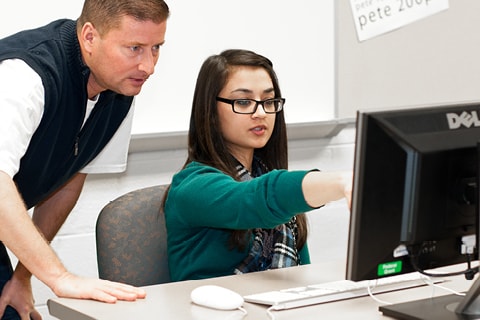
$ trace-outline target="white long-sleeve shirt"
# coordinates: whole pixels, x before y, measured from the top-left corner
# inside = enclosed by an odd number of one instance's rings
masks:
[[[21,160],[27,149],[30,141],[41,121],[44,109],[44,88],[40,76],[22,60],[16,59],[11,59],[0,62],[0,169],[12,177],[18,172]],[[126,169],[127,157],[133,118],[133,105],[127,116],[115,134],[99,155],[80,171],[84,173],[110,173],[121,172]],[[86,113],[85,122],[97,100],[88,100],[86,107]]]

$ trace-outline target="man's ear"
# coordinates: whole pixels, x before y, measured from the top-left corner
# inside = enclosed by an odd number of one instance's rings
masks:
[[[92,49],[94,45],[95,39],[98,35],[98,32],[92,23],[88,22],[83,25],[79,35],[79,41],[86,52],[91,53]]]

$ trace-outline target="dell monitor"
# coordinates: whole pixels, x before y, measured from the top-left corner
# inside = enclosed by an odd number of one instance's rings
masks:
[[[347,261],[347,279],[358,281],[385,277],[417,271],[429,275],[437,275],[430,270],[441,267],[460,264],[461,268],[456,274],[465,274],[466,279],[472,279],[479,268],[472,266],[472,260],[478,260],[476,246],[478,239],[478,191],[480,124],[480,102],[443,106],[426,106],[383,111],[359,111],[357,115],[353,190]],[[478,294],[473,291],[460,307],[451,308],[460,298],[445,299],[442,304],[447,305],[445,317],[466,313]],[[402,319],[419,319],[416,308],[428,308],[417,300],[417,306],[404,306],[412,315],[404,314],[393,307],[380,308],[384,314]],[[432,299],[428,299],[431,307],[438,312],[438,305],[432,305]],[[435,315],[440,320],[444,317]]]

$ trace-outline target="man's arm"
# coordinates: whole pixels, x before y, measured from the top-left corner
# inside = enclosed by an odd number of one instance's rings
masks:
[[[86,176],[85,174],[78,174],[50,197],[35,207],[33,217],[34,222],[47,241],[51,241],[54,237],[66,219],[76,203],[81,192]],[[2,314],[6,306],[10,305],[16,309],[20,316],[35,319],[41,319],[38,313],[34,308],[34,300],[32,295],[31,282],[31,272],[19,261],[12,278],[3,290],[0,299],[0,314]]]
[[[80,195],[86,178],[86,174],[77,174],[62,187],[49,197],[34,208],[33,218],[33,222],[43,235],[48,242],[52,241],[62,225],[75,205]],[[16,268],[14,276],[18,277],[18,279],[26,280],[30,281],[31,273],[26,269],[20,261]]]
[[[66,184],[45,200],[35,207],[33,215],[33,221],[43,234],[48,241],[52,241],[53,239],[75,205],[80,195],[87,175],[79,173],[69,180]]]
[[[13,181],[6,173],[0,171],[0,222],[0,239],[16,256],[23,265],[41,281],[51,288],[57,296],[62,297],[93,299],[108,302],[114,302],[118,299],[127,300],[132,300],[145,297],[145,291],[127,285],[96,279],[83,279],[68,272],[44,238],[37,229],[30,218]],[[84,176],[77,176],[61,189],[69,187],[75,189],[83,185]],[[46,209],[54,205],[54,200],[63,196],[63,190],[56,193],[40,206]],[[64,222],[59,216],[53,225],[60,225]],[[51,233],[57,233],[51,225],[46,232]],[[46,224],[43,220],[39,224]],[[70,194],[70,190],[65,193]]]
[[[59,277],[65,274],[66,270],[34,225],[28,214],[24,204],[20,196],[12,179],[4,172],[0,172],[0,222],[0,239],[16,256],[25,265],[35,274],[39,274],[39,279],[47,284],[53,285]]]

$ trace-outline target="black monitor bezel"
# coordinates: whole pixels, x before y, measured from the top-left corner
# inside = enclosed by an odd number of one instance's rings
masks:
[[[369,128],[373,125],[381,126],[388,139],[395,139],[405,156],[414,159],[420,153],[436,152],[441,149],[455,150],[459,148],[472,148],[480,138],[480,127],[475,126],[469,127],[465,125],[455,129],[450,128],[445,115],[453,113],[460,115],[464,112],[480,114],[480,103],[474,102],[459,104],[426,106],[384,110],[358,111],[356,132],[354,170],[354,179],[352,203],[352,210],[349,234],[347,260],[347,279],[358,280],[375,279],[384,276],[389,276],[395,274],[387,274],[380,276],[376,273],[368,273],[358,272],[358,266],[363,258],[358,256],[360,242],[365,242],[365,238],[359,235],[361,227],[365,229],[360,220],[367,219],[361,212],[362,200],[356,193],[363,193],[364,185],[359,183],[364,179],[361,166],[365,165],[366,149]],[[415,271],[408,257],[400,259],[403,269],[399,274]],[[420,263],[420,267],[434,268],[463,261],[448,259],[437,264],[428,265]],[[449,136],[464,135],[468,131],[469,139],[460,140],[456,138],[449,141],[444,138]],[[398,224],[405,223],[404,218],[392,217],[391,224]],[[429,143],[429,129],[438,138]],[[404,128],[391,119],[401,119],[403,116]],[[386,152],[393,152],[389,156],[396,157],[395,150],[387,150]],[[417,135],[418,139],[412,143],[411,135]],[[473,142],[472,137],[478,133],[478,138]],[[409,118],[413,119],[410,124],[404,120]],[[394,236],[400,239],[404,236],[399,234]],[[449,242],[441,246],[453,246]],[[390,232],[382,228],[379,232]],[[360,255],[366,254],[364,249]],[[366,223],[375,223],[374,220]],[[382,235],[377,238],[381,241]],[[432,126],[436,131],[427,126]],[[426,136],[422,130],[426,131]],[[367,238],[367,242],[372,240]]]

